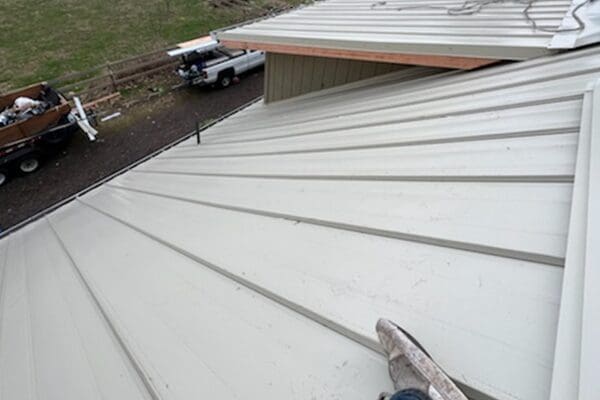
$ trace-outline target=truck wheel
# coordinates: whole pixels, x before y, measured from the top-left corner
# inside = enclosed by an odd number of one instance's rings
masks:
[[[7,181],[8,179],[8,175],[6,171],[0,170],[0,186],[4,185]]]
[[[18,167],[21,172],[25,174],[29,174],[34,172],[39,169],[40,163],[39,157],[35,154],[30,154],[21,159],[18,164]]]
[[[233,71],[229,70],[231,71],[225,71],[220,74],[218,81],[219,86],[222,88],[226,88],[230,86],[232,82],[234,75]]]
[[[230,76],[223,76],[220,81],[220,85],[222,88],[226,88],[226,87],[230,86],[232,80]]]

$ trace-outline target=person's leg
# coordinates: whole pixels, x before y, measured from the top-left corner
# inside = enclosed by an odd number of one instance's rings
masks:
[[[406,389],[398,392],[393,395],[389,400],[431,400],[428,395],[419,390],[413,389]]]

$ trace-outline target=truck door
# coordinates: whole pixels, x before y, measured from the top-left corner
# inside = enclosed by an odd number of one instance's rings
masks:
[[[251,50],[245,50],[245,54],[242,56],[243,62],[243,71],[245,72],[251,69],[250,58],[251,60]]]
[[[255,68],[263,64],[264,64],[264,58],[265,60],[264,51],[260,51],[250,50],[248,56],[248,68],[251,69]]]

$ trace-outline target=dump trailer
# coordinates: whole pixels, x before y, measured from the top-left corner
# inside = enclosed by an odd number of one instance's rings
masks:
[[[66,98],[59,92],[44,83],[40,83],[0,96],[0,186],[7,182],[10,176],[21,174],[28,174],[37,170],[45,157],[62,149],[68,142],[74,133],[81,129],[93,140],[96,132],[89,122],[94,119],[83,110],[78,101],[75,103],[79,106],[74,111]]]

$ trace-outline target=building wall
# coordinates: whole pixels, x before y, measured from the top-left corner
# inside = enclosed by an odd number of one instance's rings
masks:
[[[353,60],[306,56],[271,53],[267,53],[266,58],[265,87],[265,102],[272,102],[344,84],[406,68],[404,65]]]

